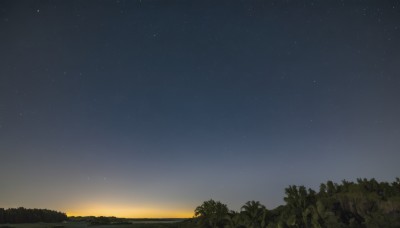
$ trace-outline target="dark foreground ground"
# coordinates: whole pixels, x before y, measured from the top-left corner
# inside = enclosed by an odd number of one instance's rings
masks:
[[[14,224],[4,224],[0,225],[0,228],[87,228],[85,227],[94,228],[178,228],[193,227],[193,226],[181,221],[177,222],[161,222],[163,221],[154,222],[148,221],[150,222],[134,222],[131,224],[108,225],[92,225],[86,222],[78,222],[56,223],[36,223]]]

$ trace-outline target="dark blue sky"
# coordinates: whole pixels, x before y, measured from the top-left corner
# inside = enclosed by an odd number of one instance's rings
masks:
[[[0,1],[0,176],[2,184],[0,191],[0,206],[46,207],[81,215],[113,215],[129,217],[175,217],[190,216],[195,207],[210,198],[220,200],[236,211],[248,200],[259,200],[270,209],[282,203],[284,188],[291,184],[315,187],[327,180],[353,180],[358,177],[373,177],[385,181],[393,180],[400,172],[398,167],[400,142],[400,3],[395,1],[179,1],[144,0],[140,1]]]

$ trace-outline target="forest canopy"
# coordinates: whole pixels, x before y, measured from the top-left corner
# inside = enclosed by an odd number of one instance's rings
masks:
[[[292,185],[285,189],[284,205],[271,210],[266,209],[264,205],[257,201],[249,201],[238,211],[229,210],[226,204],[212,200],[205,201],[202,205],[196,208],[194,222],[198,227],[213,228],[252,228],[293,227],[299,228],[314,227],[318,228],[329,227],[400,227],[400,179],[396,177],[396,181],[391,183],[385,182],[378,182],[374,179],[359,179],[355,182],[343,181],[339,184],[329,181],[320,185],[319,192],[312,189],[307,189],[303,186],[298,186]]]

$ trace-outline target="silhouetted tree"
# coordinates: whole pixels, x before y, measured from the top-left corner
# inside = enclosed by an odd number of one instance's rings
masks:
[[[242,214],[234,211],[230,211],[226,217],[226,225],[223,227],[228,228],[246,228],[244,217]]]
[[[204,202],[202,206],[196,208],[196,215],[200,222],[201,227],[252,228],[266,227],[271,228],[331,228],[341,227],[346,228],[371,228],[380,227],[391,228],[400,227],[400,180],[398,177],[393,183],[383,182],[379,182],[374,179],[369,180],[365,178],[352,182],[344,180],[339,184],[329,181],[321,184],[318,193],[311,189],[307,189],[303,186],[299,187],[292,185],[285,189],[285,195],[284,200],[286,204],[278,207],[272,210],[268,210],[257,201],[249,201],[241,208],[241,212],[228,212],[226,205],[211,200]],[[222,217],[225,213],[225,219]]]
[[[4,208],[0,208],[0,224],[5,223],[5,212]]]
[[[67,218],[66,214],[61,212],[51,210],[43,209],[28,209],[21,207],[17,208],[12,208],[6,209],[0,208],[0,223],[24,223],[47,222],[60,222],[66,220]]]
[[[263,224],[264,224],[263,220],[266,212],[265,210],[266,210],[265,206],[259,203],[261,202],[257,201],[249,201],[240,209],[242,209],[242,213],[244,217],[246,222],[246,226],[250,228],[260,228],[263,222]]]
[[[226,222],[226,217],[228,214],[228,209],[226,205],[221,203],[221,202],[210,199],[209,201],[205,201],[202,205],[197,207],[195,210],[195,215],[199,222],[201,226],[206,227],[216,228],[219,227],[223,228]]]

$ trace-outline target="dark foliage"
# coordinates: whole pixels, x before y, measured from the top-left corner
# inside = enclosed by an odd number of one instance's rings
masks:
[[[51,210],[43,209],[28,209],[21,207],[17,208],[10,208],[8,209],[0,208],[0,224],[9,223],[26,223],[47,222],[61,222],[67,220],[66,214],[61,212]]]
[[[240,212],[229,211],[224,206],[224,210],[217,210],[216,202],[212,200],[206,201],[200,206],[195,211],[196,216],[193,221],[200,227],[248,228],[260,228],[279,227],[284,228],[294,227],[298,228],[353,227],[361,228],[386,227],[400,227],[400,179],[396,177],[396,181],[391,183],[383,182],[378,182],[374,179],[357,179],[357,182],[342,181],[341,185],[330,181],[321,185],[318,192],[311,189],[307,189],[303,186],[290,186],[285,189],[285,194],[284,201],[287,203],[272,210],[267,209],[257,201],[250,201],[245,204]],[[199,213],[199,208],[203,210],[209,213]],[[218,202],[221,205],[225,205]]]
[[[197,207],[195,210],[195,216],[197,216],[197,218],[200,224],[204,227],[220,227],[218,228],[224,227],[224,219],[228,212],[228,209],[226,205],[218,201],[215,201],[211,199],[212,200],[206,201],[202,204],[203,205]]]

